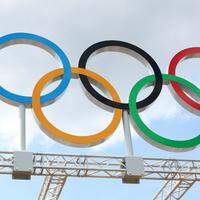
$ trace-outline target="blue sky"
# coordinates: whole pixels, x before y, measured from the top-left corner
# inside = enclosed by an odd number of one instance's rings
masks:
[[[166,72],[170,61],[174,55],[182,49],[194,46],[200,46],[200,14],[199,10],[200,2],[196,0],[177,0],[173,1],[145,0],[136,1],[128,0],[115,1],[98,0],[94,1],[90,0],[47,1],[1,0],[0,5],[0,36],[14,32],[28,32],[44,36],[59,45],[66,53],[70,59],[71,65],[76,66],[80,56],[87,47],[96,42],[108,39],[116,39],[132,43],[144,49],[156,60],[162,72]],[[0,84],[10,90],[17,93],[31,95],[34,85],[41,76],[58,67],[58,63],[45,52],[35,47],[21,45],[9,47],[1,50],[0,55]],[[77,134],[87,134],[104,128],[113,115],[97,107],[85,97],[78,80],[72,80],[65,94],[54,104],[43,109],[49,120],[62,130],[71,131]],[[158,181],[143,181],[138,185],[123,185],[120,180],[103,180],[69,178],[62,192],[61,199],[107,199],[111,200],[128,199],[131,195],[137,199],[152,199],[156,191],[160,189],[162,182]],[[152,129],[173,139],[187,139],[198,134],[200,121],[199,116],[192,114],[180,106],[171,95],[165,86],[162,93],[153,105],[141,114],[142,118],[147,122]],[[148,74],[148,70],[137,61],[128,56],[114,53],[107,53],[94,57],[88,64],[88,68],[102,75],[114,85],[123,101],[127,101],[130,90],[137,81]],[[68,147],[55,142],[47,137],[39,128],[32,115],[32,110],[27,110],[27,149],[30,151],[85,154],[126,155],[122,126],[121,125],[113,136],[103,144],[87,149]],[[3,114],[0,118],[0,140],[1,150],[17,150],[19,146],[19,114],[17,108],[0,102],[0,109]],[[24,199],[33,200],[37,199],[43,178],[33,176],[31,181],[13,181],[10,176],[0,176],[1,199]],[[132,130],[133,141],[135,156],[199,159],[199,148],[187,153],[170,153],[156,148],[147,143]],[[199,69],[200,59],[191,59],[181,63],[177,71],[179,75],[191,81],[199,87]],[[199,184],[195,184],[191,190],[187,193],[184,199],[199,199]],[[140,98],[144,97],[147,93],[142,93]],[[55,85],[46,90],[52,89]]]

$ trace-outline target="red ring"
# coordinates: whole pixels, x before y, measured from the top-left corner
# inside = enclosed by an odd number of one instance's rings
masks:
[[[192,48],[188,48],[181,51],[174,56],[170,63],[168,71],[168,74],[175,75],[176,75],[176,68],[179,62],[187,57],[189,57],[193,55],[194,54],[200,53],[200,47],[194,47]],[[193,108],[200,110],[200,103],[199,103],[195,101],[190,97],[186,94],[185,93],[181,87],[180,84],[172,81],[170,81],[171,84],[173,88],[180,98],[189,105]]]

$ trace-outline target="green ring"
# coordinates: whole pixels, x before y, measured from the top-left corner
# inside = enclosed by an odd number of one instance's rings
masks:
[[[155,77],[156,76],[152,75],[144,78],[137,82],[135,86],[132,89],[129,98],[129,103],[130,113],[137,127],[142,135],[143,138],[155,146],[159,148],[171,151],[185,151],[193,149],[200,144],[200,135],[191,139],[187,140],[172,140],[161,136],[157,134],[147,127],[144,123],[140,117],[136,106],[136,102],[138,94],[143,87],[155,81]],[[190,82],[180,77],[175,76],[166,74],[162,74],[163,78],[163,80],[171,81],[175,81],[188,88],[200,97],[200,89],[194,85]]]

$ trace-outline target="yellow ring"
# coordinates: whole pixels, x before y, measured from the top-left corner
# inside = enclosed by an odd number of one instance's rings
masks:
[[[44,87],[51,81],[61,77],[64,73],[63,69],[57,69],[48,73],[39,80],[36,85],[33,91],[33,95],[32,96],[33,100],[32,104],[34,113],[35,113],[36,117],[40,123],[41,127],[47,134],[49,136],[55,140],[64,144],[75,146],[83,147],[94,146],[94,145],[102,143],[104,141],[114,133],[120,122],[122,115],[122,111],[119,109],[114,109],[114,114],[111,123],[103,130],[97,133],[91,134],[93,135],[83,136],[79,136],[64,132],[55,127],[53,124],[51,124],[45,116],[42,110],[40,100],[41,93]],[[84,69],[72,67],[72,74],[81,74],[91,78],[96,81],[100,83],[101,85],[107,89],[114,101],[121,102],[120,98],[113,86],[105,79],[99,75],[91,71]]]

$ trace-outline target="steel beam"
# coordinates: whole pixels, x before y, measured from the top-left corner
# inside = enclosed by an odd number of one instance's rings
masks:
[[[60,154],[40,153],[33,153],[33,169],[32,175],[47,176],[59,176],[80,177],[103,178],[116,178],[121,179],[126,172],[126,167],[124,163],[125,158],[117,156],[107,156],[73,155]],[[173,159],[153,158],[143,158],[144,162],[145,172],[141,179],[164,180],[181,180],[183,176],[185,180],[191,180],[200,181],[200,160]],[[0,152],[0,174],[12,174],[13,170],[13,152]]]
[[[186,176],[191,176],[186,174],[185,176],[179,178],[182,178],[179,180],[171,180],[165,181],[164,185],[163,186],[153,199],[154,200],[180,200],[193,185],[195,182],[195,180],[184,180],[185,178],[189,178]],[[179,175],[177,174],[175,174],[174,177]]]
[[[46,176],[43,184],[39,195],[38,200],[58,200],[60,196],[62,190],[65,184],[67,177],[65,176]]]
[[[106,156],[74,155],[62,154],[40,153],[33,153],[33,168],[32,175],[37,176],[46,176],[40,195],[44,197],[46,193],[47,196],[52,190],[56,197],[54,199],[58,198],[66,180],[66,177],[78,177],[101,178],[109,178],[122,179],[126,173],[125,157],[116,156]],[[163,194],[166,200],[176,196],[178,197],[173,199],[180,199],[196,181],[200,181],[200,160],[173,159],[153,158],[143,158],[144,162],[144,166],[145,172],[141,179],[152,180],[162,180],[166,181],[165,185],[160,191],[157,196],[157,198]],[[0,152],[0,174],[13,174],[13,152]]]

